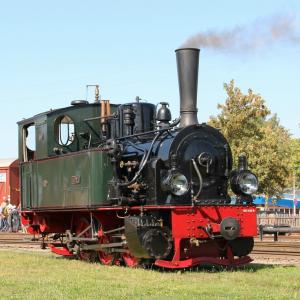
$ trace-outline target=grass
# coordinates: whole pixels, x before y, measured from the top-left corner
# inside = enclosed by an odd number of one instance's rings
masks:
[[[115,299],[232,299],[300,299],[300,267],[292,267],[252,265],[237,271],[218,271],[214,269],[202,269],[198,271],[174,272],[164,272],[155,270],[132,269],[121,267],[109,267],[96,264],[90,264],[75,260],[70,260],[43,253],[35,253],[0,251],[0,299]]]

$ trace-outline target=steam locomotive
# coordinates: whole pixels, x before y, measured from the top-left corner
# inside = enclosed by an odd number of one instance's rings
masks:
[[[19,122],[19,151],[21,186],[22,217],[32,233],[38,233],[48,238],[49,246],[54,253],[66,256],[76,256],[83,260],[97,260],[106,265],[123,263],[130,267],[153,264],[166,268],[185,268],[203,264],[212,264],[228,266],[248,264],[252,259],[248,256],[253,247],[253,238],[256,234],[256,212],[251,195],[256,192],[258,184],[257,177],[248,170],[246,156],[239,156],[237,169],[232,170],[233,161],[230,146],[220,131],[204,123],[199,124],[197,118],[197,95],[199,48],[176,49],[177,66],[180,96],[180,118],[173,120],[167,102],[156,105],[144,102],[137,98],[135,102],[119,105],[112,104],[107,100],[99,100],[99,91],[96,85],[95,103],[79,100],[72,101],[71,106],[46,112]],[[233,204],[228,192],[228,184],[236,195],[236,200]],[[30,139],[35,141],[35,146],[29,146]]]

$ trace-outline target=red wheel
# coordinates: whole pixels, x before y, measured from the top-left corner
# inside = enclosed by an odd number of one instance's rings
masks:
[[[94,262],[96,258],[96,254],[95,251],[80,251],[78,254],[78,256],[81,260],[90,262]],[[78,224],[76,228],[76,235],[78,235],[83,231],[90,225],[86,218],[81,218],[78,223]],[[80,237],[85,238],[91,238],[92,236],[92,232],[91,228],[89,229],[81,235],[80,236]]]
[[[129,253],[123,253],[122,256],[124,262],[126,266],[133,268],[138,266],[139,262],[137,258],[133,256]]]
[[[114,255],[111,253],[110,253],[103,251],[100,250],[96,253],[98,253],[98,257],[101,264],[106,265],[112,265],[114,262]],[[107,236],[103,236],[99,238],[99,243],[102,244],[106,244],[110,242],[109,238]]]

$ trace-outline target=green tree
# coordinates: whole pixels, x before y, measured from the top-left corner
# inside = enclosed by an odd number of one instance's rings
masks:
[[[300,139],[293,139],[292,142],[292,164],[293,172],[291,180],[292,181],[291,186],[293,186],[294,177],[295,175],[295,182],[296,188],[300,188]]]
[[[239,88],[234,86],[233,79],[229,84],[225,83],[224,88],[227,94],[227,98],[224,105],[219,104],[217,108],[221,111],[218,116],[210,118],[209,124],[220,129],[229,142],[235,162],[239,154],[246,154],[248,160],[249,168],[258,176],[260,185],[259,192],[270,196],[274,196],[281,193],[284,188],[288,186],[289,182],[289,176],[291,172],[291,162],[290,158],[291,152],[291,141],[290,136],[287,130],[279,124],[279,121],[276,115],[270,116],[270,112],[265,103],[264,99],[258,94],[253,93],[250,88],[247,94],[243,94]]]

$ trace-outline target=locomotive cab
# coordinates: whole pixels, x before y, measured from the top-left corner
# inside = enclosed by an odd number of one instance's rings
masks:
[[[98,145],[103,139],[100,128],[101,125],[99,120],[101,112],[100,103],[90,103],[78,100],[72,101],[73,105],[69,107],[49,111],[24,120],[18,123],[19,127],[19,156],[22,162],[38,159],[42,159],[63,154],[80,151]],[[110,105],[113,112],[117,109],[117,105]]]
[[[107,194],[106,183],[112,176],[108,161],[107,154],[97,150],[97,146],[103,142],[104,138],[101,134],[101,125],[100,120],[101,110],[100,103],[83,103],[77,100],[73,106],[49,111],[19,122],[19,157],[21,164],[22,202],[23,209],[43,210],[52,208],[61,209],[68,207],[83,207],[99,205],[103,202],[103,194]],[[111,112],[116,112],[117,105],[111,105]]]

